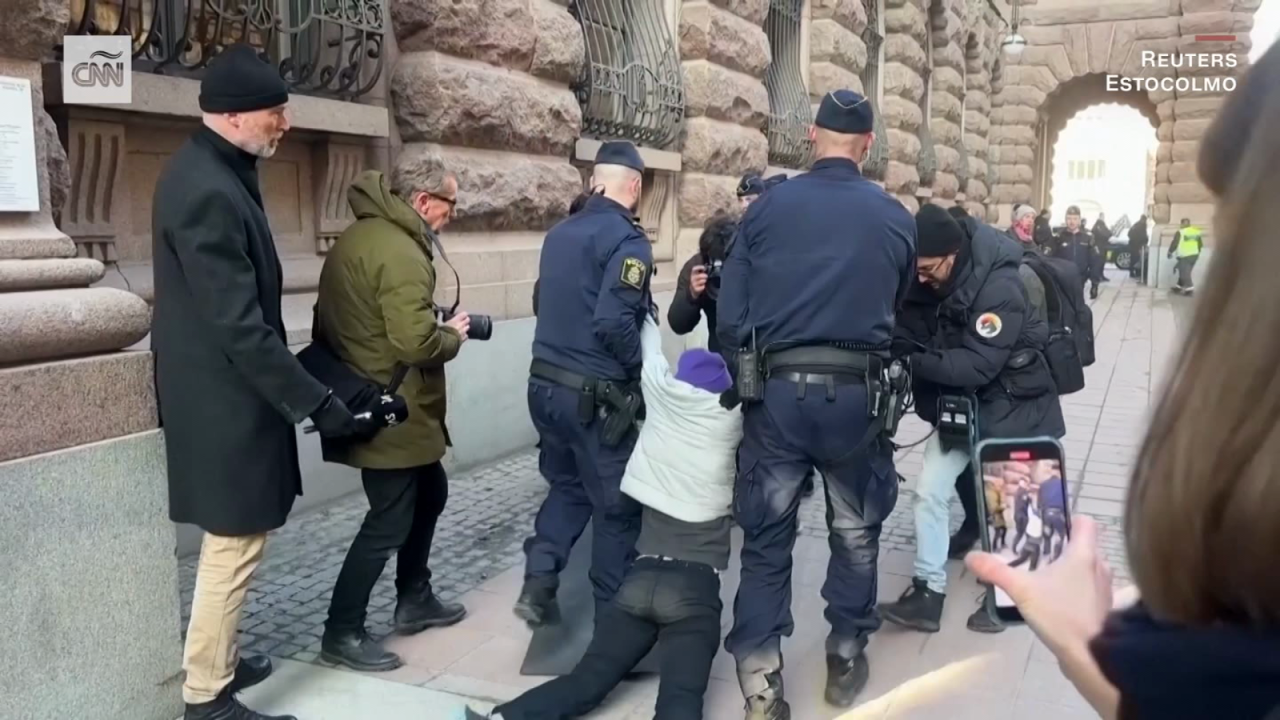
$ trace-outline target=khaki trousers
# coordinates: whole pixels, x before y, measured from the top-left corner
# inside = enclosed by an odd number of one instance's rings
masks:
[[[206,533],[203,538],[184,656],[185,683],[183,689],[184,701],[191,704],[212,702],[232,680],[238,660],[238,628],[242,609],[250,580],[262,559],[267,534],[232,537],[227,537]]]

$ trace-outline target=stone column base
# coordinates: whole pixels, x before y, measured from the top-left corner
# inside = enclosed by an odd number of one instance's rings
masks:
[[[166,467],[161,431],[155,430],[0,464],[0,574],[0,626],[4,626],[7,667],[0,680],[6,718],[93,718],[97,720],[164,719],[178,717],[182,712],[180,614],[174,526],[168,519]]]

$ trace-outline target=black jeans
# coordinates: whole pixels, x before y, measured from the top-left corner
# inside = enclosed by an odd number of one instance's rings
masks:
[[[448,494],[447,476],[441,464],[437,462],[426,466],[395,470],[363,469],[361,478],[371,508],[348,552],[334,588],[327,625],[330,630],[354,630],[363,628],[371,592],[391,555],[398,553],[396,583],[398,597],[429,591],[431,574],[428,561],[437,520],[446,505]]]
[[[702,720],[704,697],[712,664],[719,647],[722,604],[719,597],[719,578],[710,565],[640,557],[628,572],[613,601],[601,609],[590,646],[572,673],[548,682],[495,709],[506,720],[570,720],[584,715],[597,707],[658,642],[660,682],[654,720]]]

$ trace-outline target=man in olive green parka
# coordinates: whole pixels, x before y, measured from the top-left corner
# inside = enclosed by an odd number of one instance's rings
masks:
[[[397,632],[408,634],[458,622],[466,613],[461,604],[443,603],[432,592],[428,559],[436,523],[447,501],[447,479],[441,461],[450,442],[445,424],[446,396],[445,364],[456,357],[467,336],[469,317],[461,311],[446,323],[438,323],[435,306],[437,233],[450,221],[457,201],[457,180],[450,172],[435,169],[424,173],[397,173],[390,184],[381,172],[365,171],[350,185],[347,198],[357,220],[343,232],[327,255],[318,286],[317,331],[355,373],[386,386],[399,363],[410,368],[399,390],[410,410],[405,422],[382,430],[370,442],[358,444],[323,443],[325,460],[359,468],[371,508],[350,548],[335,585],[322,645],[322,658],[363,671],[388,671],[401,665],[400,659],[368,638],[364,623],[371,591],[391,555],[398,553],[396,582],[398,598],[394,619]]]

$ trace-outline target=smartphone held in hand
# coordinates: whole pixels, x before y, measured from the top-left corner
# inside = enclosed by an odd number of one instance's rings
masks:
[[[1060,559],[1070,536],[1069,500],[1062,446],[1057,440],[1045,438],[987,440],[978,445],[976,453],[980,472],[977,476],[983,549],[998,556],[1010,565],[1034,572]],[[1021,615],[1011,598],[999,587],[987,595],[995,615],[1003,622],[1022,622]]]

